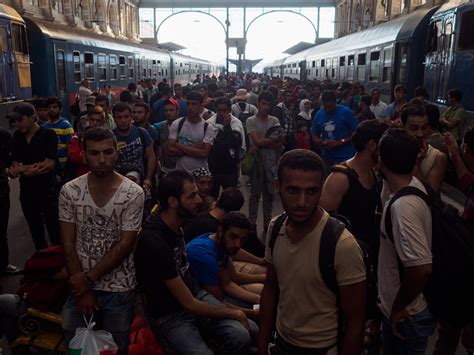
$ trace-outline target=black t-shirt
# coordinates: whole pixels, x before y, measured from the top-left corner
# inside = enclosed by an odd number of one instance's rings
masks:
[[[139,290],[144,293],[147,310],[150,315],[157,318],[175,313],[183,309],[168,289],[164,281],[172,279],[180,276],[186,285],[194,296],[199,292],[199,287],[197,282],[191,274],[185,251],[184,241],[182,234],[178,234],[171,230],[163,221],[159,215],[155,216],[151,216],[143,226],[134,255],[136,270],[136,274]]]
[[[218,228],[220,224],[219,220],[215,218],[208,212],[204,212],[199,214],[187,223],[184,233],[184,239],[187,243],[197,237],[206,233],[216,233]]]
[[[57,153],[58,139],[56,134],[53,130],[40,127],[28,143],[24,134],[16,130],[13,135],[12,156],[12,160],[23,164],[24,165],[29,165],[41,162],[46,159],[57,160]],[[53,181],[54,172],[53,171],[32,177],[20,176],[20,183],[22,187],[29,186],[38,186],[45,187],[52,183]]]
[[[6,130],[0,127],[0,184],[8,182],[7,181],[5,169],[10,165],[10,161],[12,145],[12,137],[10,133]]]

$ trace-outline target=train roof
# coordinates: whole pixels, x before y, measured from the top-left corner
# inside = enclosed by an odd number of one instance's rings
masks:
[[[24,23],[24,20],[23,19],[16,10],[9,6],[4,4],[0,4],[0,17],[7,18],[23,23]]]
[[[26,20],[29,28],[33,27],[49,38],[63,40],[69,43],[80,44],[90,46],[97,48],[104,48],[126,52],[133,52],[140,55],[160,55],[170,59],[168,51],[160,48],[150,46],[136,43],[130,43],[112,38],[93,33],[84,30],[69,28],[62,26],[49,23],[39,20],[28,18]],[[202,59],[175,53],[171,53],[172,57],[175,59],[179,57],[184,59],[191,60],[198,63],[210,63]]]
[[[441,5],[439,9],[436,11],[435,15],[439,13],[443,13],[466,5],[474,5],[474,3],[470,0],[451,0]]]
[[[392,42],[396,40],[400,40],[412,38],[421,23],[430,16],[437,9],[436,8],[422,8],[412,13],[378,25],[328,42],[320,45],[315,46],[284,59],[284,63],[298,62],[314,56],[329,55],[338,55],[347,51],[352,51],[363,48],[372,47]],[[273,65],[278,62],[275,61]]]

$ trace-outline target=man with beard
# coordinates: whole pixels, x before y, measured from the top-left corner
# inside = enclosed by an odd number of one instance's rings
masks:
[[[119,349],[119,355],[128,354],[130,328],[135,312],[135,268],[132,253],[135,246],[143,215],[144,195],[143,191],[138,185],[113,170],[118,157],[117,143],[113,133],[105,128],[91,128],[85,132],[83,137],[84,157],[91,171],[71,181],[62,188],[60,196],[60,215],[61,241],[71,288],[71,293],[63,309],[63,324],[66,348],[78,328],[84,327],[84,315],[89,317],[99,310],[94,319],[99,321],[103,328],[111,333]]]
[[[255,319],[257,315],[252,308],[252,304],[259,304],[260,300],[260,296],[247,290],[239,285],[235,280],[237,274],[232,262],[230,259],[240,251],[252,228],[252,224],[246,216],[239,212],[229,212],[224,218],[216,233],[206,233],[194,239],[186,245],[186,249],[188,256],[191,269],[194,275],[201,286],[212,295],[222,302],[242,307],[247,316]]]
[[[318,206],[323,184],[324,170],[323,162],[316,153],[306,150],[294,150],[284,154],[278,164],[278,171],[275,186],[280,195],[285,214],[272,221],[269,228],[269,235],[266,248],[267,275],[261,297],[260,328],[258,347],[258,354],[266,355],[276,316],[276,353],[288,355],[305,354],[328,354],[357,355],[362,352],[363,336],[365,317],[365,283],[366,273],[362,253],[354,237],[336,221],[330,218],[328,213]],[[323,281],[322,270],[316,260],[333,258],[333,290]],[[333,255],[326,255],[322,249],[323,241],[327,242],[330,238],[337,238],[333,248],[324,248],[326,252],[331,251]],[[343,326],[338,322],[344,322],[344,332],[338,336],[338,330]]]
[[[153,216],[145,223],[135,251],[136,274],[138,283],[143,293],[148,322],[157,336],[164,339],[180,354],[213,354],[201,337],[202,332],[213,335],[222,341],[222,353],[244,354],[250,342],[249,325],[246,315],[240,310],[227,307],[204,289],[200,288],[189,269],[182,232],[182,227],[186,219],[196,215],[201,200],[193,177],[187,172],[178,170],[170,173],[159,182],[158,191],[160,210],[158,214]]]

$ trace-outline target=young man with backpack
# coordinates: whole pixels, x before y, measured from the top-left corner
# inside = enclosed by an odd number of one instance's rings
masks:
[[[381,139],[379,145],[379,154],[380,170],[387,182],[391,195],[384,209],[381,226],[378,273],[380,308],[384,316],[382,329],[384,354],[391,355],[404,353],[417,354],[425,354],[428,338],[435,331],[436,321],[429,309],[423,292],[429,281],[432,273],[432,217],[430,208],[423,199],[414,194],[400,195],[409,186],[419,190],[424,194],[428,193],[425,185],[412,174],[421,148],[416,139],[401,129],[389,129]]]
[[[156,160],[154,150],[153,140],[146,129],[133,125],[132,112],[131,106],[125,103],[117,103],[113,108],[113,115],[117,128],[112,131],[116,137],[119,154],[115,167],[118,172],[121,172],[125,165],[131,166],[135,166],[137,171],[139,171],[144,186],[151,190],[156,164]]]
[[[119,349],[119,355],[128,354],[128,346],[130,338],[130,328],[135,312],[136,285],[134,260],[132,254],[137,242],[137,234],[141,226],[144,204],[144,191],[136,184],[113,170],[119,154],[115,137],[111,131],[103,128],[91,128],[85,132],[83,137],[84,157],[90,169],[89,173],[75,179],[63,186],[60,196],[60,214],[61,240],[71,292],[62,312],[66,349],[77,328],[85,327],[84,316],[89,320],[95,312],[94,321],[100,322],[103,329],[111,333]]]
[[[258,109],[253,105],[247,103],[247,100],[250,95],[248,94],[246,89],[238,89],[234,98],[234,103],[232,106],[232,115],[237,118],[241,121],[245,130],[246,124],[247,119],[253,116],[257,113]]]
[[[332,218],[318,205],[323,184],[324,170],[323,162],[316,153],[306,150],[294,150],[284,154],[278,164],[276,188],[280,195],[285,213],[273,220],[269,228],[266,249],[267,274],[261,298],[261,318],[258,351],[259,355],[267,354],[270,338],[276,316],[276,353],[288,355],[307,354],[326,354],[359,355],[362,351],[365,316],[366,290],[366,272],[362,252],[354,237],[347,231],[342,223]]]
[[[178,157],[176,165],[176,169],[186,171],[190,173],[194,170],[200,168],[208,168],[208,164],[207,160],[214,140],[214,128],[200,116],[203,106],[204,99],[201,93],[195,91],[188,94],[186,101],[187,105],[187,116],[176,120],[172,124],[170,128],[169,139],[169,145],[168,150],[170,154]]]
[[[224,190],[228,187],[237,186],[239,171],[238,172],[240,159],[246,152],[245,134],[242,122],[231,114],[231,103],[229,99],[225,98],[220,98],[215,101],[215,105],[217,114],[211,117],[207,122],[215,127],[216,135],[208,159],[209,168],[213,176],[213,185],[211,191],[211,196],[218,198],[221,186]]]

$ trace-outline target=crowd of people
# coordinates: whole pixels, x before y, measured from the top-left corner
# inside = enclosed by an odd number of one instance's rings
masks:
[[[130,327],[137,312],[136,302],[139,297],[148,326],[160,344],[181,354],[267,354],[271,344],[273,354],[379,354],[426,354],[428,340],[438,324],[437,355],[455,354],[460,338],[468,353],[474,352],[474,330],[468,310],[454,320],[436,317],[423,293],[434,273],[432,207],[414,193],[400,194],[410,188],[426,194],[439,194],[445,181],[455,184],[468,195],[462,217],[466,228],[474,227],[474,129],[469,129],[460,90],[448,91],[449,108],[441,113],[422,86],[410,94],[402,84],[395,87],[393,103],[382,103],[380,90],[374,87],[368,94],[359,83],[306,81],[249,75],[196,78],[189,86],[146,80],[131,84],[117,96],[107,84],[100,92],[92,92],[84,79],[77,94],[73,120],[62,117],[62,103],[57,97],[39,98],[34,104],[18,103],[9,117],[17,128],[13,134],[0,129],[0,268],[9,275],[22,271],[9,262],[7,232],[10,205],[9,180],[19,178],[21,207],[37,252],[58,244],[64,257],[64,269],[47,277],[69,285],[69,297],[60,304],[66,349],[78,328],[84,327],[84,315],[95,315],[102,329],[111,333],[121,354],[128,354]],[[10,343],[18,334],[11,324],[29,304],[24,294],[0,295],[0,323]],[[248,213],[242,213],[245,187],[249,190]],[[262,196],[263,228],[256,227]],[[283,211],[273,209],[276,195],[280,197]]]

